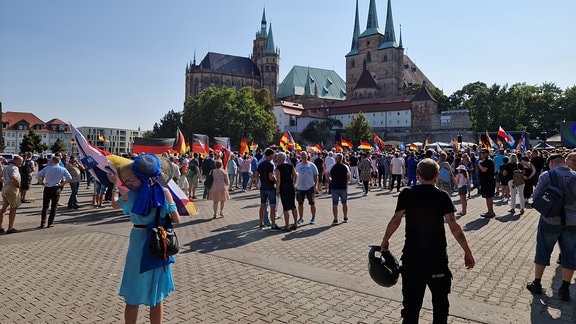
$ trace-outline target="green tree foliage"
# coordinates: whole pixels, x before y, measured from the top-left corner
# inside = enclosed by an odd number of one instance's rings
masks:
[[[30,128],[28,134],[24,135],[20,144],[20,152],[24,153],[27,152],[43,152],[47,150],[48,146],[42,142],[42,138],[31,129]]]
[[[174,110],[170,110],[161,120],[159,124],[155,123],[153,127],[152,133],[150,137],[157,138],[168,138],[175,137],[177,132],[177,128],[182,128],[183,124],[182,119],[183,112],[175,112]]]
[[[182,130],[188,139],[195,133],[207,135],[211,138],[218,136],[229,136],[233,147],[238,148],[242,137],[249,141],[253,140],[258,143],[269,143],[278,132],[276,120],[273,113],[273,104],[267,89],[256,90],[251,87],[246,87],[237,91],[232,88],[219,88],[209,87],[201,92],[198,96],[189,99],[184,109],[183,116],[183,125]]]
[[[362,112],[357,115],[352,117],[351,123],[346,127],[346,139],[358,145],[362,140],[367,141],[372,141],[372,129],[368,121]]]
[[[343,126],[340,120],[330,118],[322,120],[313,121],[308,124],[300,135],[307,143],[312,144],[322,143],[326,144],[330,144],[333,142],[332,131],[335,127],[342,128]]]
[[[438,112],[446,111],[451,110],[457,109],[457,107],[450,99],[450,97],[446,96],[442,90],[437,88],[432,88],[428,90],[437,101],[438,107]],[[413,84],[407,87],[406,93],[412,95],[416,94],[420,90],[422,86],[421,84]]]
[[[576,121],[576,86],[565,89],[563,97],[559,101],[559,105],[564,112],[564,117],[561,121]]]
[[[57,138],[57,139],[54,143],[50,148],[50,150],[54,153],[62,152],[66,150],[66,148],[63,142],[60,138]]]

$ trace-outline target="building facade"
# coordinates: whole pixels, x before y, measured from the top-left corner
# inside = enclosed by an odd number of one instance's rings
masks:
[[[88,142],[97,147],[104,150],[117,155],[122,155],[131,154],[135,136],[136,137],[142,137],[142,131],[138,130],[110,128],[86,126],[78,127],[78,131],[85,137]]]
[[[219,88],[224,87],[239,89],[246,86],[251,86],[258,89],[263,88],[268,89],[273,100],[275,100],[278,91],[280,62],[279,49],[275,47],[272,29],[272,25],[267,25],[265,9],[262,14],[260,30],[256,32],[253,42],[253,51],[250,58],[210,52],[203,58],[200,64],[196,64],[196,58],[186,66],[185,77],[185,102],[190,97],[196,96],[203,90],[211,86]]]
[[[72,152],[72,134],[70,125],[58,119],[54,119],[44,122],[32,113],[24,112],[17,112],[7,111],[2,114],[2,129],[5,147],[3,152],[17,154],[25,152],[20,152],[20,146],[24,136],[28,134],[30,130],[40,136],[42,143],[47,145],[49,149],[59,138],[68,152]]]

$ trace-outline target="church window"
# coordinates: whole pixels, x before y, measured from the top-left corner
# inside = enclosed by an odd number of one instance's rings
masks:
[[[369,52],[367,52],[366,59],[367,62],[371,62],[371,53]]]
[[[387,55],[384,55],[383,60],[385,62],[387,62],[388,58]]]
[[[355,66],[355,61],[353,60],[351,60],[351,67],[354,68]]]

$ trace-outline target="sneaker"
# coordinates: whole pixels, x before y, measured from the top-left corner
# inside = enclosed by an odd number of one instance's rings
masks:
[[[333,227],[335,225],[338,225],[338,220],[336,219],[334,219],[332,223]]]
[[[315,223],[316,225],[316,220],[317,219],[313,218],[310,220],[310,224],[314,225]]]
[[[4,234],[5,233],[5,229],[1,228],[0,229],[0,234]]]
[[[20,232],[20,231],[14,228],[11,228],[7,230],[6,233],[7,234],[17,233]]]
[[[279,227],[276,225],[275,225],[271,227],[271,230],[274,231],[280,231],[281,230],[280,227]]]
[[[299,218],[297,222],[299,224],[300,224],[304,223],[304,219],[303,218]]]
[[[527,291],[528,290],[534,294],[542,294],[543,292],[541,284],[536,284],[533,282],[526,284]]]
[[[348,218],[344,218],[343,221],[345,223],[349,222],[348,221]]]
[[[560,287],[562,288],[559,288],[558,293],[559,296],[562,301],[569,301],[571,300],[570,296],[570,292],[568,287],[564,288]]]

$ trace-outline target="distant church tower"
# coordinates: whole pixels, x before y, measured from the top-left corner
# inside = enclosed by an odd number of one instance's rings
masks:
[[[399,45],[396,41],[391,5],[391,0],[388,0],[386,21],[384,33],[379,28],[375,0],[370,0],[366,30],[360,34],[358,4],[357,0],[353,35],[351,49],[346,56],[346,88],[347,100],[367,98],[376,98],[401,95],[405,86],[404,63],[404,50],[401,35]]]
[[[260,30],[256,34],[253,45],[252,61],[257,65],[261,78],[261,87],[269,90],[272,100],[275,100],[277,96],[279,83],[279,51],[276,47],[275,48],[271,23],[267,32],[267,25],[265,12],[265,8],[263,11]]]

